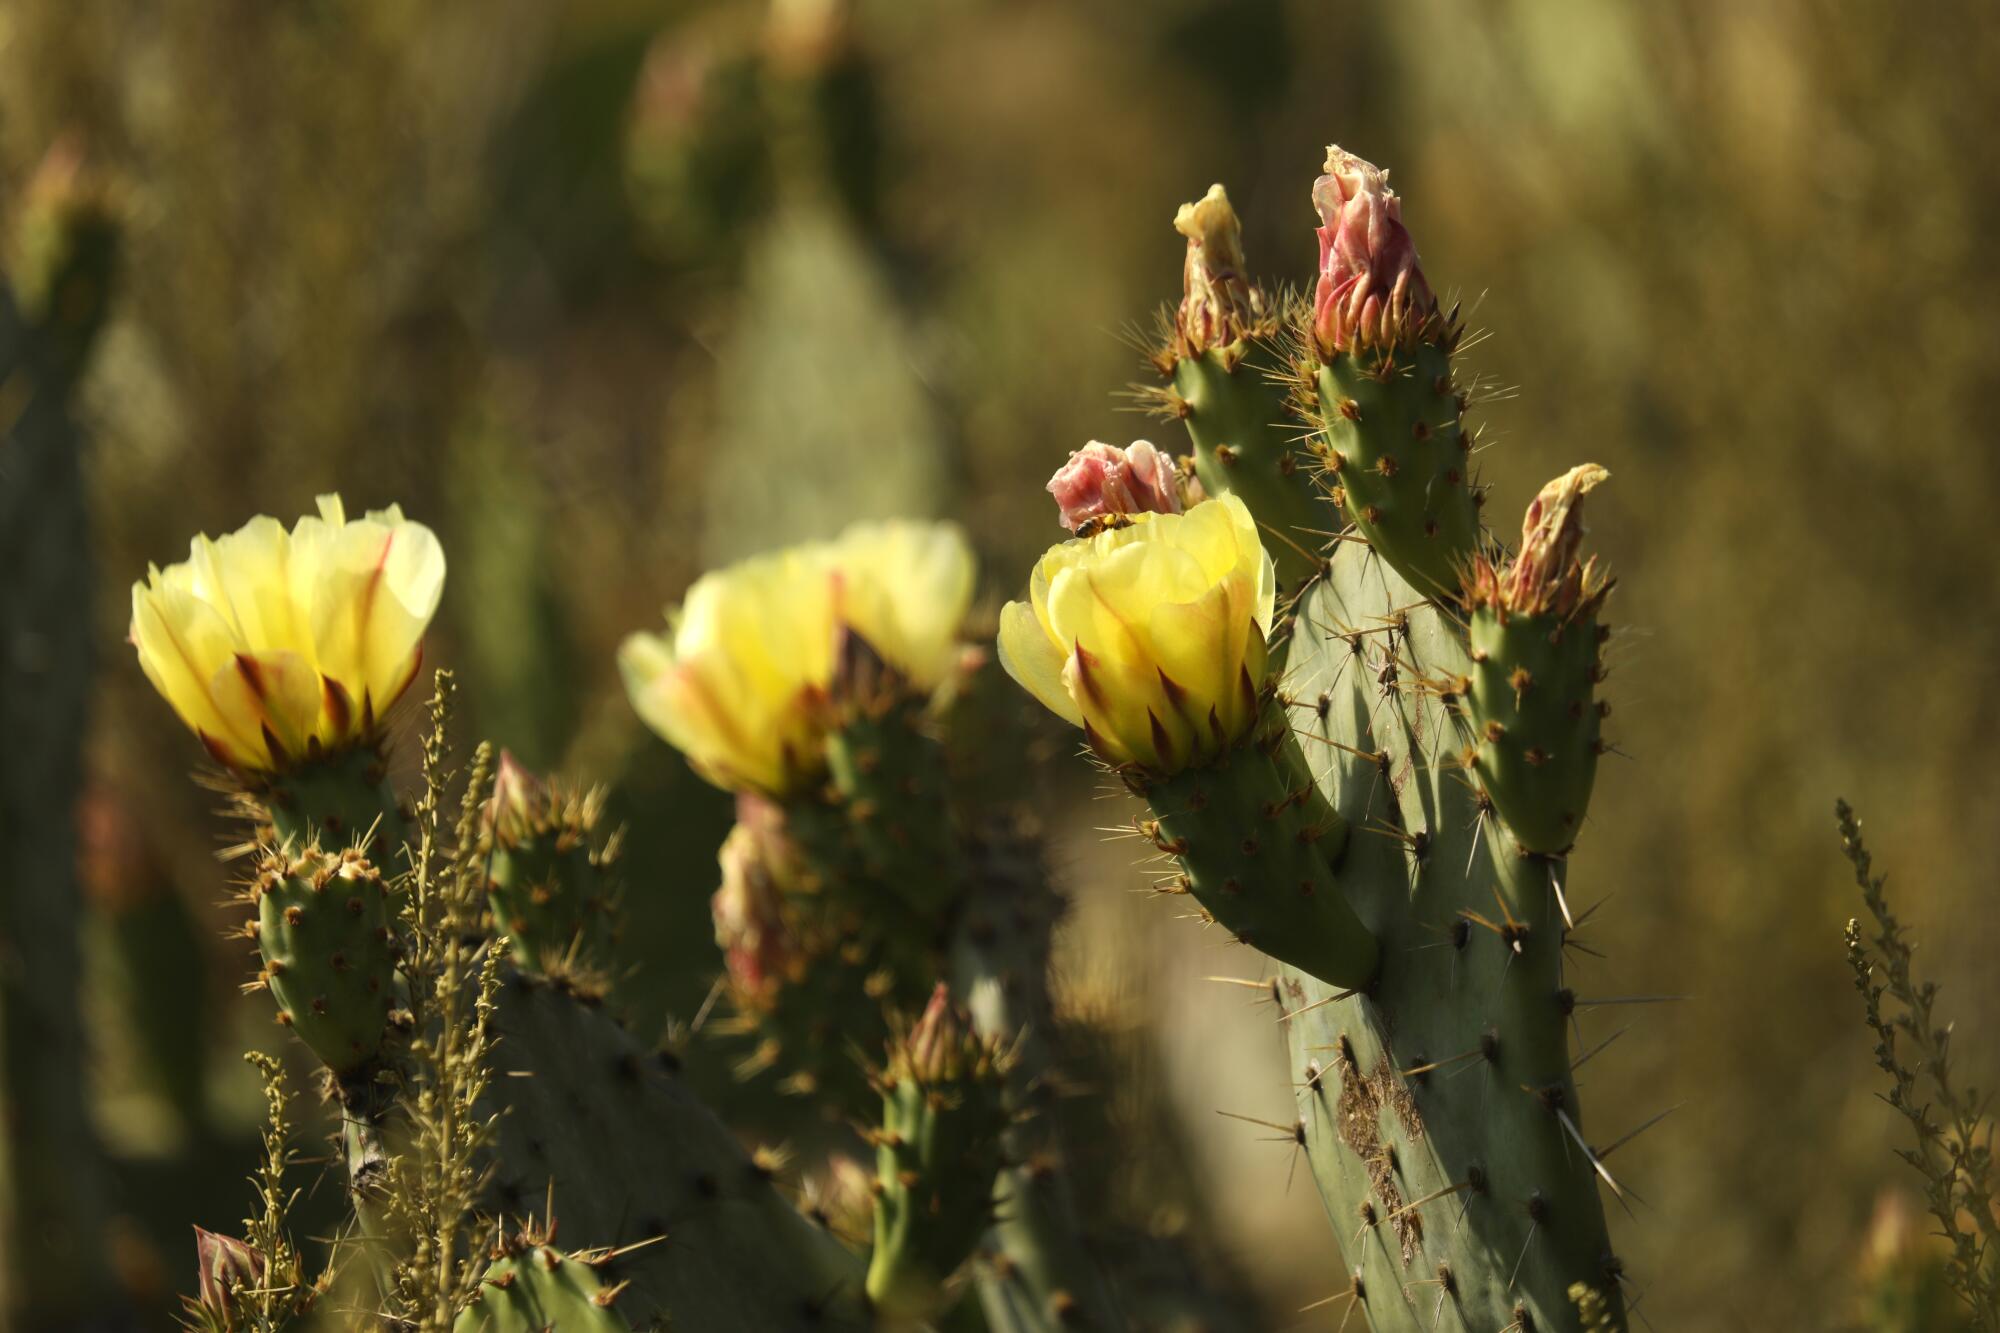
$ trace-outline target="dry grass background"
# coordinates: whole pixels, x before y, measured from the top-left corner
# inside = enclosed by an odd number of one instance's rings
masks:
[[[1618,1017],[1634,1029],[1591,1068],[1583,1091],[1606,1138],[1674,1101],[1688,1105],[1627,1152],[1623,1172],[1647,1202],[1615,1230],[1658,1329],[1836,1329],[1854,1313],[1851,1273],[1878,1192],[1901,1182],[1839,941],[1850,902],[1831,826],[1836,793],[1859,804],[1963,1032],[1967,1074],[2000,1077],[1993,753],[2000,747],[1996,298],[2000,298],[2000,15],[1976,0],[1427,0],[1324,6],[1304,0],[870,0],[688,5],[366,0],[12,0],[0,9],[0,217],[57,135],[79,134],[128,207],[125,285],[87,394],[103,652],[93,742],[93,996],[104,1133],[125,1164],[127,1275],[166,1293],[183,1282],[184,1222],[229,1220],[253,1090],[233,1051],[266,1035],[227,996],[245,961],[214,936],[215,825],[182,773],[193,757],[121,648],[128,580],[199,530],[304,510],[318,488],[407,507],[439,528],[454,566],[434,655],[468,679],[476,727],[537,761],[620,782],[625,810],[653,812],[633,841],[634,945],[704,961],[706,861],[726,814],[626,713],[609,654],[706,563],[874,512],[948,512],[973,529],[997,600],[1055,532],[1040,483],[1069,447],[1167,430],[1127,414],[1112,392],[1139,371],[1119,332],[1177,289],[1173,207],[1220,178],[1245,214],[1253,266],[1301,281],[1313,259],[1307,191],[1329,138],[1392,166],[1433,281],[1460,294],[1487,337],[1469,355],[1508,394],[1487,407],[1492,516],[1514,516],[1544,478],[1586,457],[1611,468],[1594,532],[1624,578],[1613,608],[1631,628],[1609,686],[1619,745],[1575,861],[1575,895],[1609,894],[1588,991],[1691,996]],[[1280,1149],[1215,1110],[1286,1117],[1277,1032],[1233,990],[1200,979],[1250,966],[1143,899],[1113,801],[1074,816],[1089,779],[1048,734],[1049,803],[1080,910],[1065,949],[1075,1000],[1128,1024],[1213,1201],[1218,1242],[1250,1272],[1272,1328],[1332,1325],[1287,1312],[1341,1284],[1325,1220]],[[135,1031],[126,998],[156,973],[131,923],[172,919],[205,978]],[[660,987],[660,1009],[688,1006],[699,978]]]

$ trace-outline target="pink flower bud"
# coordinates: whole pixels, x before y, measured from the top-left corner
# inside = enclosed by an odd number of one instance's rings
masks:
[[[1075,532],[1087,522],[1111,515],[1145,512],[1179,514],[1183,510],[1178,472],[1170,457],[1142,439],[1125,449],[1094,441],[1072,454],[1046,486],[1059,505],[1061,526]]]
[[[546,810],[549,800],[548,793],[542,781],[514,759],[510,751],[502,749],[490,799],[485,808],[487,831],[501,844],[511,844],[533,833],[538,811]]]
[[[1242,248],[1240,223],[1221,184],[1214,184],[1202,200],[1182,205],[1174,220],[1175,229],[1188,239],[1184,270],[1184,295],[1174,317],[1179,351],[1183,356],[1197,356],[1209,349],[1225,347],[1245,337],[1257,313],[1258,297],[1248,281]]]
[[[888,1048],[888,1059],[884,1073],[889,1082],[909,1081],[925,1087],[937,1087],[945,1084],[987,1080],[1004,1075],[1013,1062],[1013,1053],[1001,1039],[981,1037],[969,1011],[953,1000],[946,982],[938,982],[922,1015],[907,1027],[898,1022]]]
[[[1314,183],[1313,200],[1324,224],[1318,230],[1320,271],[1314,301],[1314,335],[1322,356],[1364,345],[1390,344],[1419,332],[1437,315],[1438,303],[1422,272],[1416,247],[1400,216],[1400,200],[1387,184],[1388,173],[1336,146],[1328,146],[1325,173]]]
[[[744,793],[738,797],[738,821],[718,853],[723,879],[711,902],[717,943],[723,949],[728,976],[740,999],[755,1000],[767,997],[787,979],[800,952],[784,908],[783,885],[794,871],[795,852],[784,829],[782,809],[762,798]]]
[[[202,1310],[213,1316],[223,1329],[238,1327],[239,1293],[256,1289],[263,1283],[266,1266],[264,1255],[240,1239],[208,1231],[196,1225],[198,1272],[198,1301]]]

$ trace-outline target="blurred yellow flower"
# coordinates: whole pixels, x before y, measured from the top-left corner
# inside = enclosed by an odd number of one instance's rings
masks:
[[[1027,600],[1003,608],[998,645],[1001,662],[1012,677],[1058,715],[1084,728],[1093,748],[1106,760],[1169,774],[1216,755],[1246,733],[1255,721],[1266,670],[1266,641],[1274,604],[1274,572],[1246,506],[1229,493],[1177,515],[1138,513],[1126,525],[1054,547],[1036,564]]]
[[[974,573],[971,552],[960,530],[950,524],[890,521],[855,525],[833,541],[788,548],[705,574],[690,587],[664,635],[636,632],[623,643],[618,658],[632,705],[646,723],[685,754],[696,771],[720,788],[786,795],[820,772],[828,692],[834,678],[838,631],[851,630],[920,691],[944,684],[957,657],[957,635],[971,596]]]
[[[272,517],[259,516],[234,533],[192,540],[189,558],[134,584],[130,636],[146,676],[219,762],[241,771],[278,771],[292,762],[364,740],[412,682],[422,659],[422,638],[439,602],[445,573],[443,550],[429,528],[406,520],[397,505],[349,522],[337,494],[318,497],[319,516],[302,517],[289,533]]]

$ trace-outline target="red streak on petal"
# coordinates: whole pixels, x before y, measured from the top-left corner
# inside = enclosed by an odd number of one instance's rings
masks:
[[[343,736],[347,734],[354,717],[353,701],[347,690],[336,679],[322,675],[323,709],[331,724],[332,734]]]

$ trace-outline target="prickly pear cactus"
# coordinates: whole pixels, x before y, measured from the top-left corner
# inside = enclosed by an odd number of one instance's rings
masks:
[[[356,847],[329,854],[312,845],[294,852],[269,848],[262,857],[247,892],[256,912],[250,927],[264,963],[254,984],[268,988],[277,1006],[277,1021],[290,1028],[336,1074],[348,1074],[372,1062],[381,1051],[395,999],[395,968],[387,885],[368,858]]]
[[[619,839],[599,832],[605,796],[601,790],[575,790],[558,778],[544,780],[529,773],[503,751],[485,822],[485,844],[489,852],[487,894],[496,932],[512,940],[511,956],[523,967],[538,971],[577,966],[602,968],[608,960],[616,923],[616,895],[613,877]]]
[[[865,1328],[862,1262],[801,1214],[774,1189],[770,1162],[746,1154],[733,1135],[680,1082],[672,1065],[632,1039],[590,998],[520,973],[502,984],[497,998],[494,1109],[500,1112],[491,1191],[498,1211],[517,1214],[553,1195],[563,1234],[621,1251],[596,1269],[606,1283],[628,1283],[618,1307],[638,1327],[659,1320],[674,1327],[784,1331]]]
[[[1053,482],[1067,527],[1088,499],[1098,531],[1050,550],[1001,620],[1001,661],[1020,684],[1082,730],[1094,754],[1152,807],[1138,829],[1182,871],[1164,891],[1192,894],[1207,920],[1271,958],[1300,1102],[1296,1132],[1347,1254],[1346,1320],[1360,1309],[1375,1329],[1575,1330],[1622,1326],[1625,1307],[1598,1189],[1624,1195],[1581,1131],[1569,1035],[1578,1001],[1562,975],[1573,932],[1563,860],[1584,818],[1600,749],[1598,618],[1610,580],[1580,558],[1579,500],[1605,473],[1589,464],[1550,484],[1530,509],[1520,550],[1509,560],[1481,532],[1463,389],[1453,365],[1460,325],[1431,292],[1385,171],[1333,147],[1312,196],[1321,220],[1314,299],[1290,309],[1294,424],[1244,417],[1227,454],[1205,442],[1185,389],[1162,397],[1192,430],[1208,501],[1185,511]],[[1208,227],[1190,227],[1184,297],[1157,366],[1187,366],[1240,332],[1256,306],[1215,191]],[[1297,504],[1312,495],[1295,473],[1228,469],[1232,459],[1297,457],[1299,448],[1320,460],[1333,501],[1297,596],[1271,598],[1299,557]]]
[[[1299,1135],[1353,1276],[1353,1290],[1377,1333],[1434,1328],[1576,1330],[1582,1326],[1569,1289],[1581,1283],[1611,1317],[1622,1319],[1622,1295],[1598,1191],[1611,1180],[1583,1136],[1568,1031],[1579,1001],[1565,986],[1563,958],[1572,938],[1564,861],[1528,852],[1467,780],[1456,757],[1474,738],[1463,700],[1449,685],[1473,669],[1459,625],[1363,546],[1343,546],[1326,581],[1309,594],[1293,626],[1285,690],[1324,794],[1354,829],[1336,874],[1355,911],[1381,945],[1381,971],[1358,993],[1345,993],[1289,966],[1280,971],[1279,997],[1299,1104]]]
[[[929,1319],[948,1305],[946,1289],[990,1222],[996,1176],[1003,1165],[1002,1136],[1009,1119],[1005,1101],[1011,1055],[1001,1040],[981,1037],[941,982],[920,1020],[893,1035],[887,1061],[875,1079],[884,1104],[880,1126],[874,1133],[878,1169],[874,1239],[866,1290],[878,1309],[891,1319]]]
[[[253,821],[267,821],[278,845],[299,848],[316,845],[334,848],[365,843],[369,848],[400,850],[406,838],[405,819],[387,779],[387,762],[378,744],[362,744],[330,754],[319,755],[284,772],[257,775],[247,781],[245,811]]]

